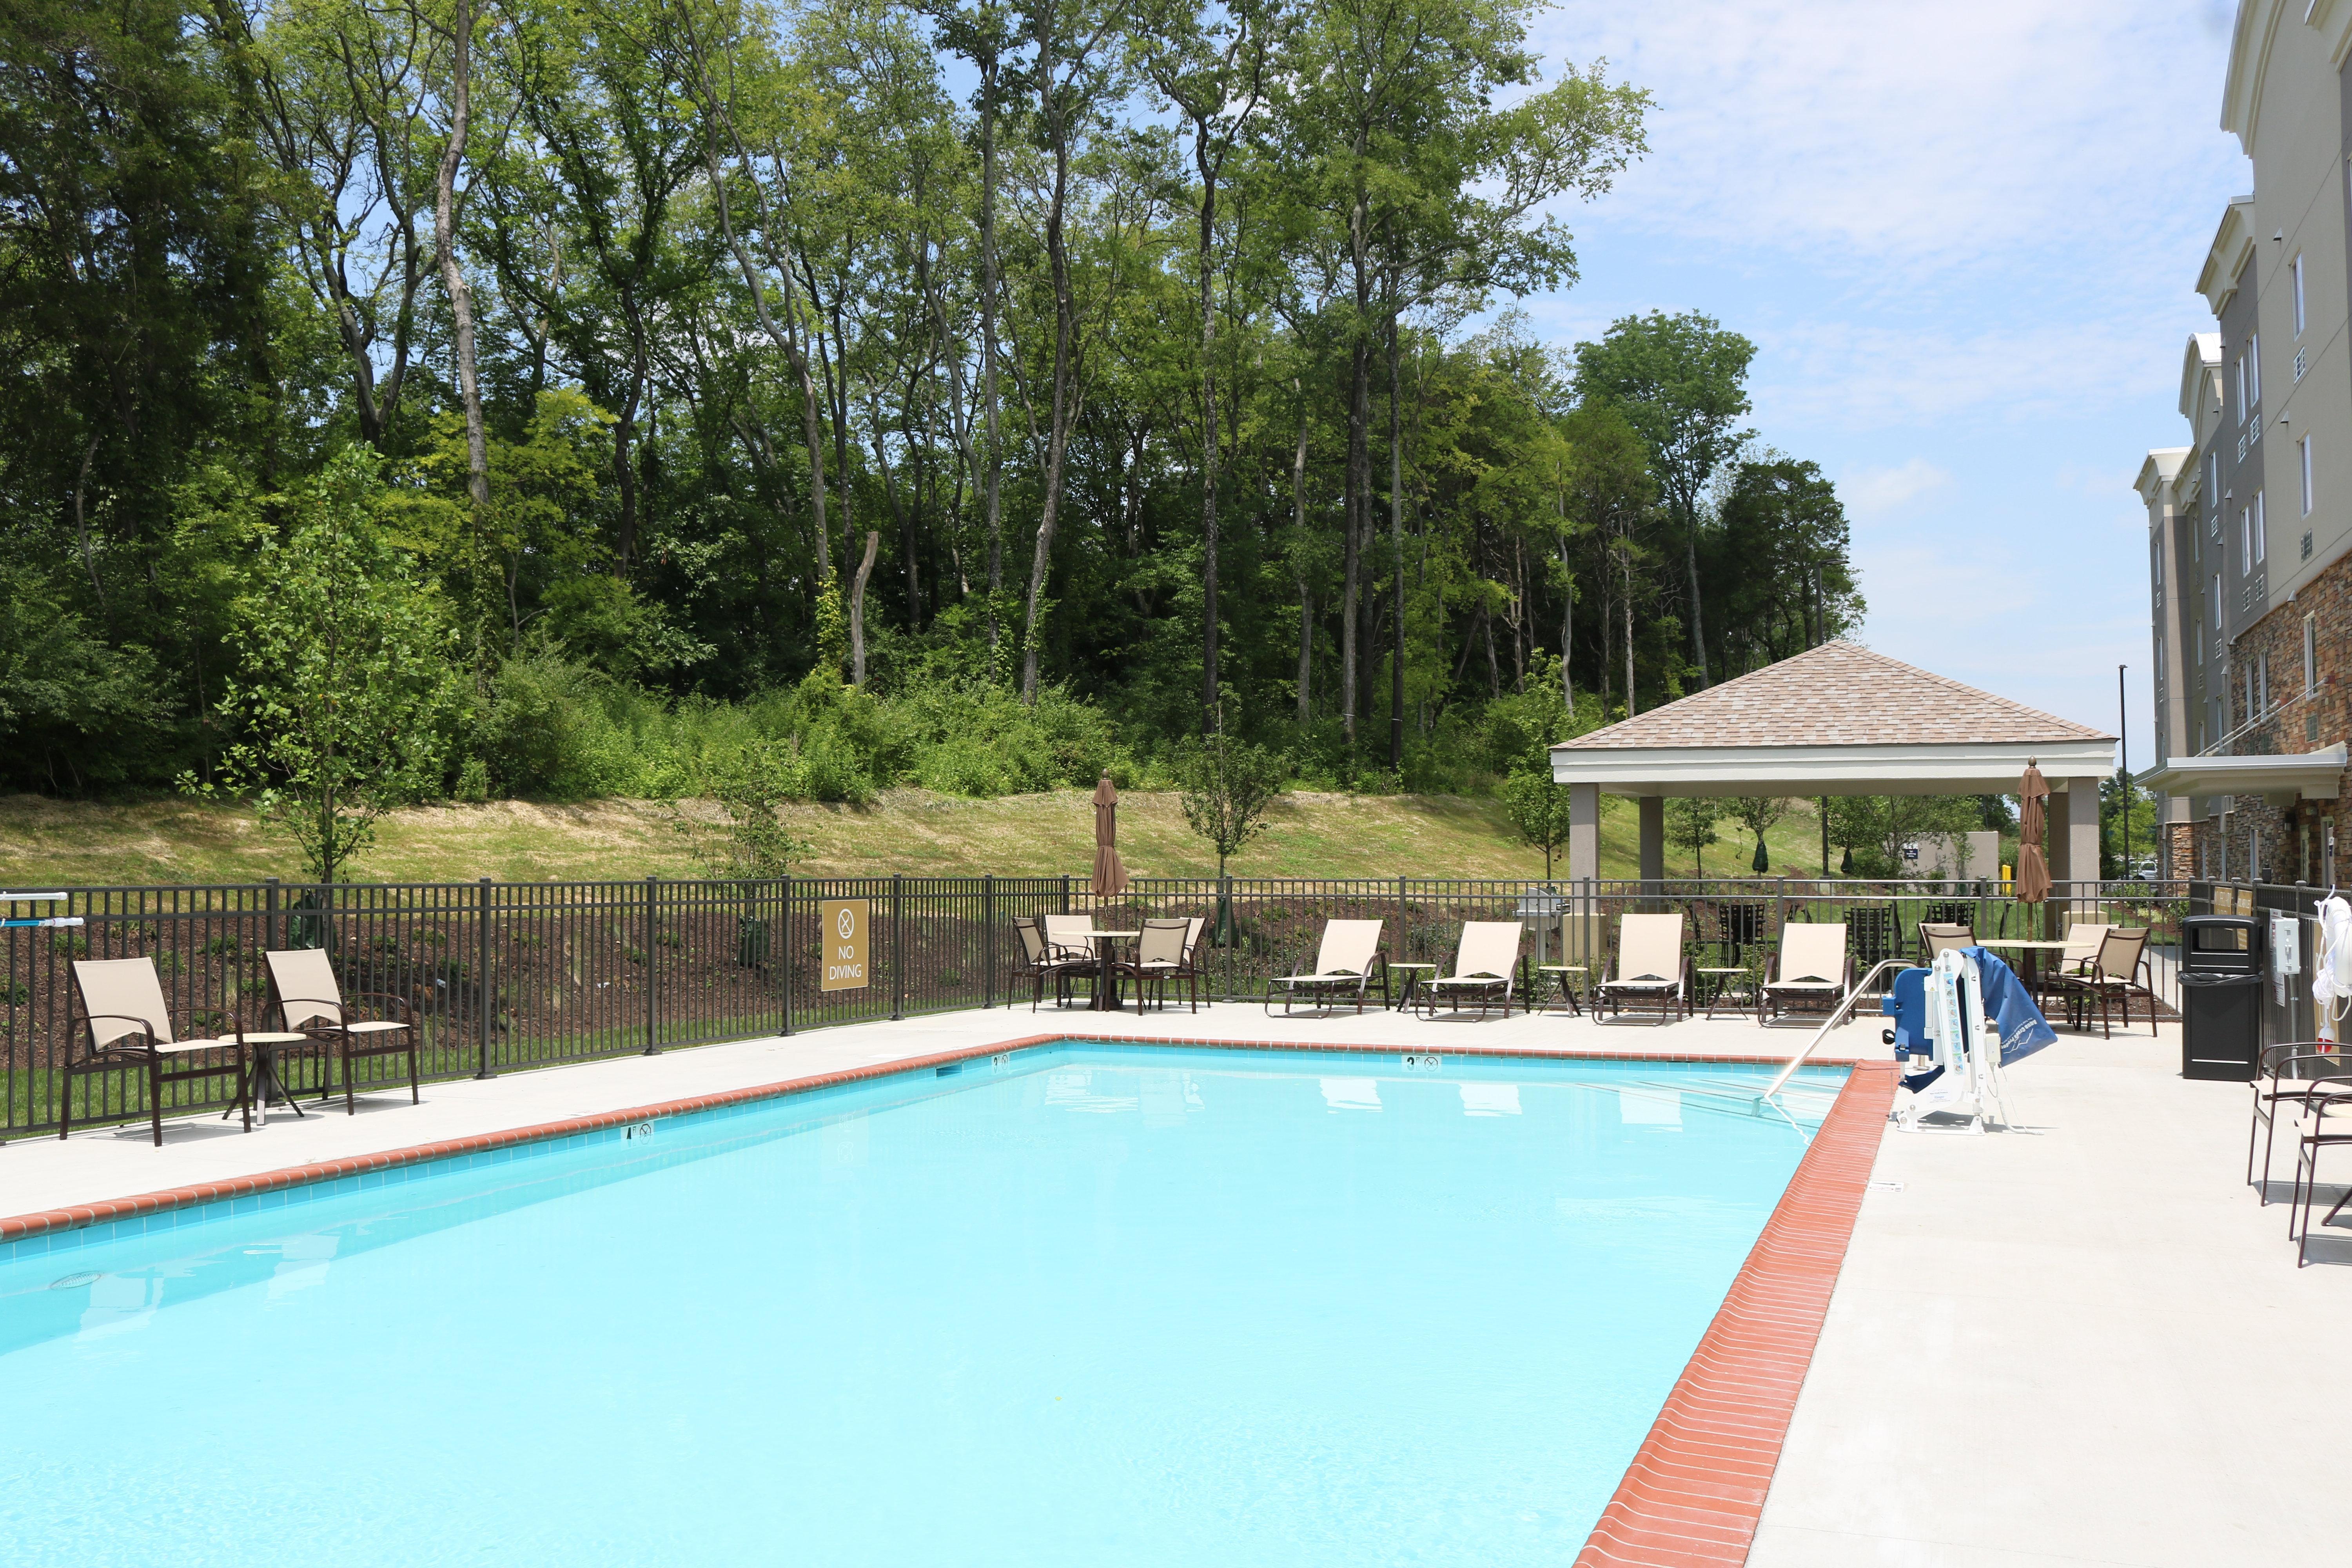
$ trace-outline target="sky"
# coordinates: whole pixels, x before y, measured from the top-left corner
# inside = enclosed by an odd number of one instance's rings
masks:
[[[1522,302],[1541,338],[1587,341],[1629,312],[1699,310],[1756,342],[1750,422],[1764,443],[1821,464],[1844,499],[1869,614],[1860,639],[1884,653],[2112,733],[2118,722],[2116,665],[2128,665],[2128,741],[2135,772],[2153,763],[2146,509],[2131,486],[2149,448],[2187,443],[2176,400],[2186,337],[2213,324],[2193,284],[2228,199],[2252,187],[2250,165],[2218,124],[2233,5],[2227,0],[1990,0],[1911,5],[1857,0],[1680,0],[1674,5],[1563,5],[1538,21],[1535,37],[1550,64],[1606,59],[1610,75],[1654,93],[1648,154],[1598,201],[1560,209],[1576,236],[1581,279],[1568,292]]]

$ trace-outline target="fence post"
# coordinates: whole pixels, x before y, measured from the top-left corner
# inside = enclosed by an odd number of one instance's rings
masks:
[[[1223,1000],[1230,1005],[1234,1000],[1234,951],[1238,945],[1238,921],[1232,917],[1231,878],[1221,871],[1218,883],[1218,919],[1225,930]]]
[[[782,880],[781,942],[782,982],[782,1036],[789,1037],[793,1034],[793,998],[794,980],[797,971],[796,950],[793,944],[793,879],[788,873]]]
[[[903,873],[894,873],[892,877],[891,912],[893,991],[892,1021],[902,1020],[905,992],[904,945],[905,930],[903,902]]]
[[[1066,874],[1061,877],[1060,907],[1059,912],[1066,915],[1071,912],[1071,889],[1072,879]]]
[[[1407,911],[1406,878],[1401,873],[1397,879],[1398,919],[1399,922],[1396,947],[1397,961],[1402,963],[1411,960],[1408,945],[1409,921]]]
[[[265,947],[270,949],[281,949],[285,946],[281,936],[279,917],[280,910],[280,881],[278,877],[265,878],[265,896],[267,914],[265,923]]]
[[[657,952],[656,879],[648,875],[645,884],[646,907],[644,933],[646,1011],[646,1042],[642,1055],[657,1055],[656,994]]]
[[[490,972],[492,880],[487,877],[479,879],[477,913],[476,1000],[478,1052],[477,1079],[487,1079],[495,1076],[490,1068],[493,993]]]
[[[993,984],[995,962],[994,942],[995,920],[994,900],[994,879],[992,873],[982,878],[982,915],[983,1010],[993,1006]]]

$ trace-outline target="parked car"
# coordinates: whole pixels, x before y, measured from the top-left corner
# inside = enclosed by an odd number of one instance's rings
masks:
[[[2129,873],[2130,879],[2152,882],[2158,879],[2158,861],[2153,857],[2134,862]]]

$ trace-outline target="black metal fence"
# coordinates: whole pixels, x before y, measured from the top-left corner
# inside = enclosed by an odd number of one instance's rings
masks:
[[[2317,906],[2330,889],[2305,885],[2200,883],[2191,883],[2189,904],[2193,912],[2246,916],[2258,921],[2256,939],[2264,951],[2258,967],[2263,977],[2259,1036],[2262,1046],[2316,1040],[2319,1022],[2310,987],[2318,963]],[[2295,922],[2290,943],[2294,968],[2285,971],[2278,961],[2283,947],[2273,922],[2284,917]]]
[[[2164,953],[2190,900],[2185,884],[2062,884],[2044,906],[2020,906],[1993,885],[1751,879],[1697,881],[1224,879],[1147,879],[1118,898],[1095,899],[1082,879],[895,877],[736,881],[278,885],[79,889],[39,901],[0,894],[1,1139],[56,1129],[72,1037],[71,959],[152,956],[182,1038],[271,1027],[264,952],[276,947],[326,948],[346,994],[395,996],[416,1018],[425,1076],[453,1078],[1028,999],[1013,997],[1015,915],[1085,911],[1108,930],[1155,916],[1200,915],[1211,920],[1210,993],[1229,1001],[1262,996],[1269,978],[1310,965],[1326,919],[1381,918],[1391,960],[1449,965],[1463,921],[1520,918],[1528,925],[1530,963],[1581,964],[1597,976],[1612,964],[1618,915],[1680,909],[1694,962],[1705,968],[1760,973],[1786,921],[1843,921],[1859,967],[1917,952],[1919,921],[1965,919],[1985,938],[2056,936],[2080,920],[2150,925]],[[867,901],[868,971],[862,987],[824,987],[819,906],[842,899]],[[75,1078],[74,1122],[144,1117],[144,1081],[120,1072]],[[226,1079],[165,1086],[169,1114],[225,1107],[231,1088]],[[2158,963],[2159,994],[2171,1003],[2169,960]],[[371,1069],[389,1079],[405,1064],[378,1058]]]

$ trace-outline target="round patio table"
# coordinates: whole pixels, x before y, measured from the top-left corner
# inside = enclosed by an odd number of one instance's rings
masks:
[[[1396,962],[1386,964],[1388,970],[1403,972],[1404,979],[1401,993],[1391,1010],[1408,1011],[1421,983],[1421,972],[1428,971],[1433,978],[1441,966],[1434,963],[1411,962]]]
[[[1539,973],[1555,975],[1561,997],[1567,1001],[1573,1015],[1580,1016],[1582,1012],[1579,997],[1570,982],[1570,975],[1589,975],[1589,965],[1546,964],[1538,966]]]
[[[299,1118],[305,1116],[292,1091],[284,1084],[278,1069],[278,1057],[282,1049],[297,1046],[320,1044],[311,1036],[301,1033],[276,1032],[245,1032],[240,1039],[254,1053],[254,1062],[240,1099],[250,1098],[255,1115],[248,1128],[267,1125],[268,1110],[272,1100],[279,1100],[294,1110]],[[239,1108],[234,1104],[222,1113],[224,1120]]]
[[[1120,1011],[1116,952],[1105,952],[1098,948],[1097,953],[1099,974],[1096,984],[1093,1009],[1100,1011]],[[1090,943],[1103,943],[1140,938],[1140,931],[1111,931],[1095,930],[1082,933]]]

